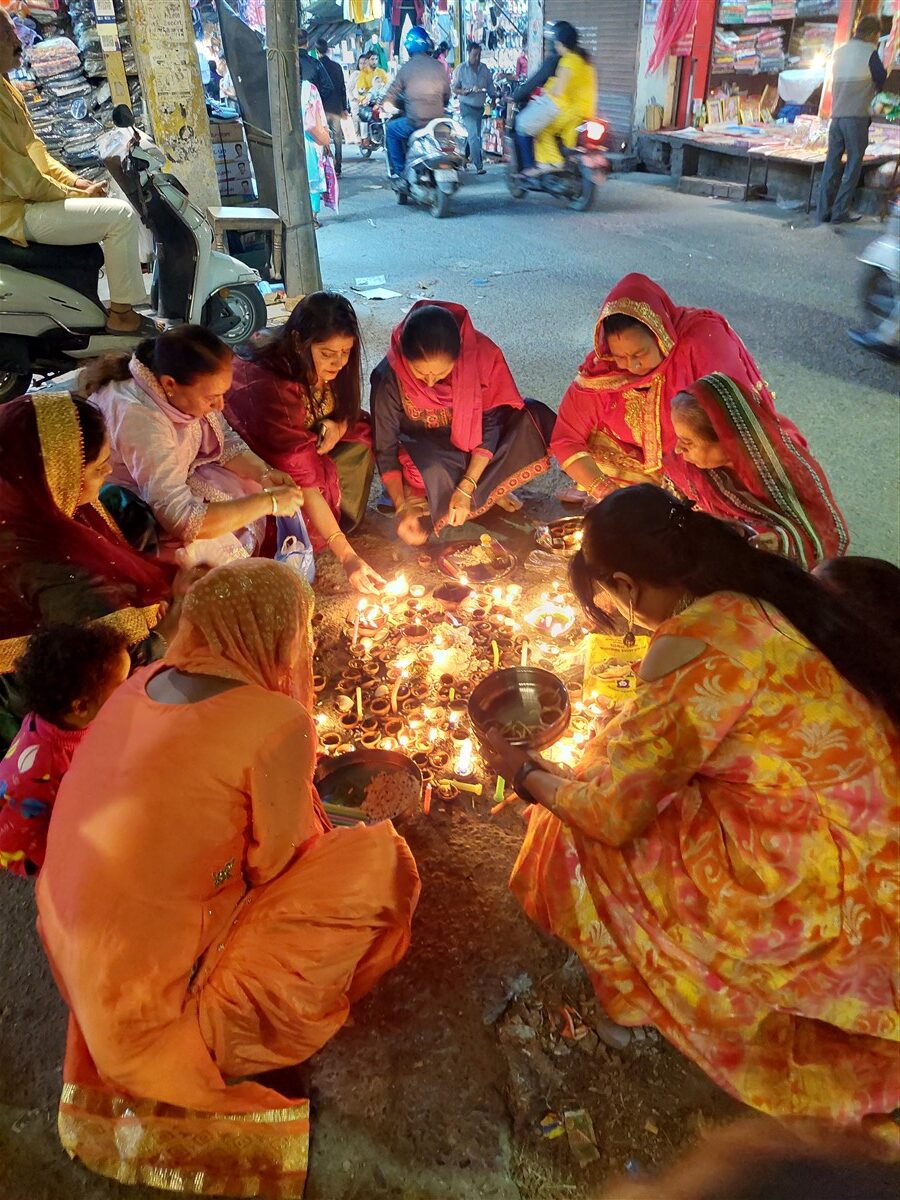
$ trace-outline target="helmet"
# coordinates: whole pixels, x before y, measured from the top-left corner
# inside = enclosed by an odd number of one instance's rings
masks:
[[[412,26],[406,36],[404,42],[405,47],[410,57],[420,53],[431,54],[434,50],[433,40],[424,28],[420,26]]]

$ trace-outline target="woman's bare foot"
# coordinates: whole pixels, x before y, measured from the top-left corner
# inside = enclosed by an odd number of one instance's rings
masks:
[[[515,513],[521,510],[523,506],[523,502],[516,497],[513,493],[507,493],[498,498],[495,503],[497,507],[504,511],[511,513]]]

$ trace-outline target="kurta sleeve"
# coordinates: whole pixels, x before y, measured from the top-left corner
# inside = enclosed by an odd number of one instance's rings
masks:
[[[195,497],[188,486],[187,473],[180,459],[171,425],[162,414],[158,416],[140,405],[131,404],[119,415],[114,435],[115,449],[144,501],[150,506],[156,519],[166,532],[188,544],[196,539],[207,511],[207,504]]]
[[[71,195],[73,190],[78,191],[75,187],[77,176],[62,164],[50,155],[44,143],[36,137],[29,149],[29,153],[43,175],[50,178],[63,187],[67,189],[67,195]]]
[[[750,705],[757,688],[756,676],[719,652],[708,648],[706,653],[658,680],[639,684],[637,695],[624,711],[607,726],[591,749],[596,764],[585,771],[588,778],[564,783],[557,792],[553,809],[565,822],[578,828],[583,834],[611,846],[620,846],[639,836],[656,817],[661,801],[682,788],[697,774]]]
[[[246,376],[239,378],[226,398],[225,416],[254,452],[274,467],[290,474],[299,487],[324,489],[337,471],[330,456],[317,454],[316,433],[306,427],[309,423],[307,400],[304,389],[296,382],[253,365],[246,368],[239,366],[236,371],[247,371]]]
[[[489,457],[493,457],[497,450],[500,440],[505,418],[509,411],[507,406],[498,406],[483,413],[482,420],[482,441],[474,453]]]
[[[221,465],[225,465],[232,459],[246,453],[251,452],[249,446],[243,438],[220,413],[215,413],[216,423],[220,431],[223,449],[219,461]]]
[[[370,409],[373,421],[375,454],[380,476],[384,478],[391,473],[399,474],[401,470],[399,454],[401,425],[403,410],[397,379],[392,369],[385,362],[377,366],[371,377]]]
[[[296,717],[273,732],[262,745],[249,771],[247,783],[251,808],[251,826],[245,864],[245,875],[251,885],[258,886],[277,876],[290,861],[302,843],[319,830],[314,811],[312,779],[315,763],[315,736],[311,715],[298,705]]]
[[[570,387],[562,399],[551,440],[550,449],[562,468],[566,469],[569,464],[582,457],[590,457],[588,442],[590,435],[598,426],[596,406],[585,401],[574,388]]]
[[[49,157],[42,143],[35,140],[27,147],[22,147],[16,133],[18,128],[0,112],[0,167],[4,184],[24,201],[35,203],[60,201],[72,196],[75,176]],[[57,173],[51,170],[51,165],[59,169]]]

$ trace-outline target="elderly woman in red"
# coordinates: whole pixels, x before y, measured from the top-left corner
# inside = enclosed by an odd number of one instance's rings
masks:
[[[547,445],[555,416],[545,404],[522,397],[499,346],[475,328],[465,307],[447,302],[419,302],[393,332],[387,356],[373,371],[370,407],[375,430],[376,457],[383,483],[398,516],[397,534],[409,544],[418,545],[446,525],[459,526],[496,505],[512,512],[522,507],[513,491],[548,468]]]
[[[562,400],[550,449],[577,486],[560,498],[567,500],[599,499],[618,487],[641,482],[663,483],[663,457],[671,454],[676,440],[669,411],[672,398],[699,378],[720,371],[748,391],[762,408],[773,412],[773,398],[746,346],[721,315],[712,311],[677,306],[659,285],[642,274],[629,274],[614,287],[603,304],[595,330],[594,346]]]
[[[349,301],[335,293],[320,292],[309,295],[295,307],[284,327],[252,348],[248,359],[235,359],[233,382],[225,398],[225,411],[230,424],[255,452],[289,475],[303,491],[305,515],[314,549],[330,548],[342,564],[353,586],[363,592],[377,591],[384,582],[354,550],[346,535],[357,527],[365,514],[374,468],[370,425],[360,413],[360,335],[356,315]]]

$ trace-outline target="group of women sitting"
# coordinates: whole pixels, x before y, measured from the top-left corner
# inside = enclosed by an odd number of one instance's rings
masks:
[[[375,456],[403,538],[414,545],[495,505],[516,506],[515,488],[548,467],[548,444],[592,502],[570,578],[590,622],[608,629],[611,610],[653,633],[635,697],[594,734],[574,775],[492,737],[483,746],[488,761],[534,807],[511,885],[528,916],[577,951],[609,1016],[625,1025],[653,1024],[733,1095],[773,1115],[874,1121],[900,1105],[897,1081],[898,719],[897,568],[839,558],[814,575],[807,568],[846,549],[846,530],[817,463],[775,404],[742,343],[717,314],[676,308],[651,281],[632,275],[602,308],[594,346],[555,420],[547,407],[522,398],[501,352],[456,305],[416,305],[372,375],[371,427],[359,413],[360,338],[351,306],[339,296],[310,296],[281,331],[238,362],[202,330],[178,329],[86,374],[91,403],[60,392],[25,397],[0,410],[0,670],[10,693],[23,684],[31,708],[0,771],[0,853],[30,812],[21,783],[60,775],[45,849],[8,862],[38,879],[39,929],[70,1015],[59,1132],[69,1152],[114,1178],[206,1194],[301,1196],[306,1164],[308,1107],[246,1077],[306,1059],[342,1025],[351,1004],[405,953],[420,883],[410,850],[390,824],[333,830],[315,792],[310,590],[292,570],[267,558],[266,516],[305,510],[315,547],[331,546],[360,591],[382,585],[347,539],[365,512]],[[70,663],[31,634],[61,624],[102,628],[103,671],[84,673],[85,644],[70,640]]]

